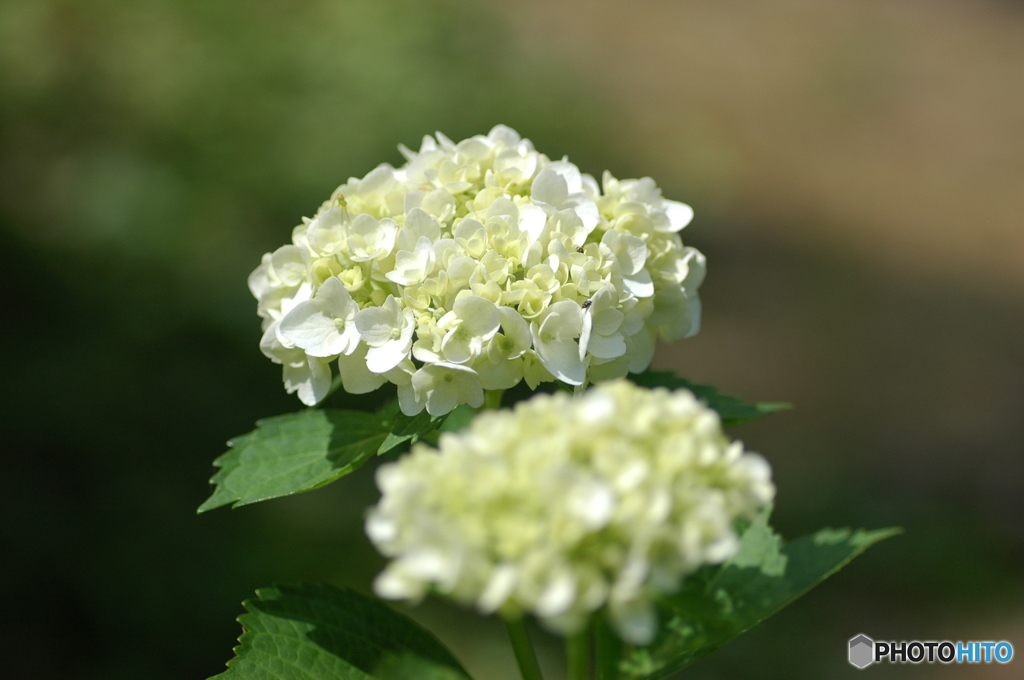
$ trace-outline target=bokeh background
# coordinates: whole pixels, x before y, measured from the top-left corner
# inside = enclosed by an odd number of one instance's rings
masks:
[[[299,403],[282,392],[278,370],[257,350],[258,320],[244,278],[336,185],[385,161],[401,163],[396,147],[439,129],[457,140],[508,123],[553,158],[566,154],[588,172],[655,177],[667,196],[692,203],[698,216],[682,235],[709,256],[701,335],[660,350],[655,364],[749,399],[792,401],[796,409],[734,431],[773,462],[779,490],[775,525],[791,538],[826,525],[905,526],[906,535],[881,545],[789,610],[685,672],[683,678],[852,678],[845,641],[861,631],[879,639],[1006,639],[1024,655],[1024,8],[1020,0],[691,0],[462,2],[457,0],[244,1],[4,0],[0,5],[0,245],[4,267],[0,588],[0,676],[15,679],[205,678],[222,670],[238,632],[239,602],[259,586],[281,581],[325,580],[366,590],[381,564],[361,532],[362,511],[376,498],[370,469],[312,494],[196,517],[216,455],[259,417],[297,410]],[[500,627],[454,607],[434,602],[411,612],[435,627],[481,680],[515,678]],[[1005,667],[888,666],[869,670],[880,678],[1012,678],[1024,660]],[[561,664],[554,640],[542,641],[554,678]]]

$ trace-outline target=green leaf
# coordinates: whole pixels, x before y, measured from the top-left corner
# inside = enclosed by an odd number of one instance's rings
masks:
[[[750,525],[742,537],[740,549],[734,558],[721,567],[707,567],[688,578],[681,592],[659,602],[663,624],[653,645],[631,649],[620,662],[620,677],[632,680],[658,680],[670,676],[756,625],[789,604],[839,570],[873,544],[898,534],[902,530],[892,528],[877,530],[825,529],[784,546],[767,524],[767,512]]]
[[[406,416],[398,410],[397,402],[393,402],[380,411],[385,423],[390,431],[384,442],[380,445],[378,453],[382,455],[393,451],[406,444],[411,445],[427,434],[436,430],[442,426],[451,414],[436,417],[432,416],[424,410],[415,416]]]
[[[216,676],[217,680],[349,680],[419,678],[426,680],[465,680],[469,677],[450,652],[428,631],[381,603],[353,592],[326,585],[303,584],[296,586],[279,586],[257,590],[257,598],[243,603],[247,612],[239,617],[243,632],[226,671]]]
[[[647,388],[664,387],[672,390],[687,389],[720,415],[723,427],[731,427],[745,423],[775,412],[792,408],[791,404],[784,402],[768,402],[746,403],[738,398],[721,393],[713,386],[694,384],[667,371],[646,371],[639,374],[631,374],[627,377],[636,384]]]
[[[478,410],[464,404],[460,404],[449,414],[447,419],[440,429],[443,432],[458,432],[466,429],[477,414]]]
[[[217,486],[214,492],[198,509],[200,513],[229,504],[235,507],[311,490],[332,482],[356,469],[378,452],[389,436],[389,425],[377,414],[357,411],[312,409],[258,421],[256,430],[229,441],[230,450],[216,459],[213,464],[221,469],[209,480]]]

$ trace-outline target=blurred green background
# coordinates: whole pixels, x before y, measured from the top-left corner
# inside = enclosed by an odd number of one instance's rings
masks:
[[[6,678],[205,678],[222,670],[240,629],[234,618],[254,588],[280,581],[325,580],[366,590],[381,564],[362,534],[362,510],[376,499],[370,469],[313,494],[197,517],[215,456],[258,418],[299,409],[257,347],[259,324],[244,278],[335,186],[383,161],[402,162],[396,147],[439,129],[457,140],[502,123],[512,125],[552,158],[566,154],[588,172],[655,177],[667,196],[692,203],[698,216],[683,237],[708,255],[704,327],[698,337],[660,349],[655,364],[750,399],[793,401],[797,408],[734,432],[773,463],[779,491],[775,524],[791,538],[826,525],[905,526],[906,535],[881,545],[792,608],[682,674],[688,678],[853,678],[845,641],[861,631],[877,639],[1005,639],[1024,649],[1024,4],[1000,1],[839,0],[582,2],[245,1],[5,0],[0,5],[0,245],[5,263],[3,433],[0,675]],[[501,628],[436,601],[411,611],[437,629],[480,680],[515,678]],[[883,678],[1020,678],[1019,658],[1007,667],[874,666],[869,672]],[[557,674],[559,648],[546,637],[544,662]]]

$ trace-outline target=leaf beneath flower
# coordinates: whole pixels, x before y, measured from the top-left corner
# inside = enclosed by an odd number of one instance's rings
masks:
[[[465,404],[459,404],[448,416],[441,427],[439,428],[441,432],[459,432],[467,428],[479,411]]]
[[[439,429],[449,418],[451,414],[436,417],[429,414],[425,410],[414,416],[407,416],[398,409],[397,402],[392,402],[380,412],[391,426],[388,436],[379,448],[379,454],[384,454],[398,450],[401,445],[414,443],[424,435]]]
[[[379,602],[348,590],[342,590],[326,585],[304,584],[260,589],[257,598],[244,603],[247,612],[239,617],[243,632],[227,671],[215,676],[219,680],[351,680],[417,678],[428,680],[467,680],[468,676],[454,657],[433,635],[412,621]]]
[[[751,524],[742,537],[740,550],[734,558],[722,566],[705,568],[688,578],[681,592],[660,602],[661,629],[655,642],[650,646],[631,649],[621,660],[619,677],[625,680],[658,680],[668,677],[708,654],[785,607],[846,565],[870,546],[900,533],[900,529],[890,528],[878,530],[824,529],[783,546],[781,539],[767,526],[767,511]]]
[[[374,455],[388,453],[438,428],[445,419],[424,415],[410,418],[391,408],[377,413],[334,409],[311,409],[261,420],[254,431],[232,439],[229,443],[230,449],[213,462],[220,469],[210,480],[216,487],[212,495],[197,509],[200,513],[229,504],[235,507],[312,490],[330,483],[356,470]]]
[[[686,389],[694,393],[697,398],[706,403],[708,407],[719,413],[723,427],[733,427],[778,411],[792,408],[791,404],[784,402],[767,402],[747,403],[735,397],[721,393],[713,386],[694,384],[667,371],[646,371],[639,374],[628,374],[628,379],[638,385],[649,388],[664,387],[672,390],[679,389]]]
[[[230,450],[216,459],[213,464],[221,469],[210,480],[217,487],[210,498],[199,507],[199,513],[229,504],[235,507],[310,490],[323,486],[351,472],[376,453],[389,434],[380,417],[372,413],[352,411],[312,409],[258,421],[256,430],[229,441]]]

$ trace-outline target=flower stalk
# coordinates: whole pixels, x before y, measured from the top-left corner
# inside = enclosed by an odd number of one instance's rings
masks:
[[[483,409],[496,410],[501,408],[501,402],[505,390],[486,390],[484,396],[484,400]]]
[[[588,680],[590,661],[590,632],[589,628],[576,634],[566,637],[567,680]]]
[[[593,637],[595,646],[596,680],[616,680],[618,673],[618,665],[622,650],[622,642],[613,632],[603,617],[597,617],[592,621]]]
[[[506,627],[516,660],[522,676],[523,680],[543,680],[539,665],[527,631],[524,617],[505,619]]]

